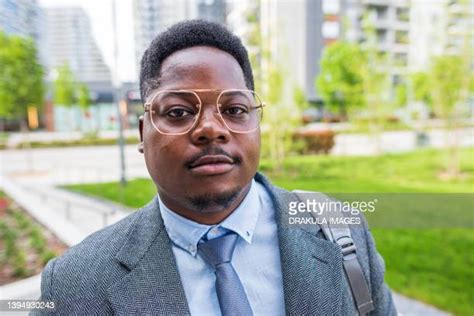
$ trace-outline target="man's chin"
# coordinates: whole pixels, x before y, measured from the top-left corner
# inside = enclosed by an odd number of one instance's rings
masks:
[[[241,196],[242,188],[236,188],[238,189],[229,190],[221,192],[209,191],[205,193],[191,197],[189,200],[190,203],[195,210],[201,213],[214,213],[222,211],[227,209]]]

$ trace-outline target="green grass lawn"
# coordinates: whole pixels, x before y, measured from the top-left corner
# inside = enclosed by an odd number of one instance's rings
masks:
[[[374,227],[372,230],[378,249],[385,259],[387,268],[386,279],[391,288],[399,292],[460,315],[474,315],[474,309],[474,242],[474,232],[470,224],[466,227],[440,227],[434,228]],[[445,181],[439,179],[439,173],[444,165],[446,157],[444,153],[436,150],[425,150],[404,154],[385,155],[378,157],[345,157],[307,156],[291,157],[286,160],[283,170],[276,172],[269,161],[263,160],[260,168],[275,184],[288,189],[296,189],[315,190],[328,193],[368,192],[377,193],[395,192],[400,193],[474,193],[474,148],[462,149],[462,169],[463,175],[460,179]],[[137,179],[129,182],[125,189],[121,189],[118,183],[93,184],[68,186],[72,190],[105,198],[122,203],[130,207],[140,207],[149,201],[156,191],[151,181],[147,179]],[[474,204],[459,215],[471,224],[474,217]],[[373,224],[374,219],[369,216],[369,222]]]

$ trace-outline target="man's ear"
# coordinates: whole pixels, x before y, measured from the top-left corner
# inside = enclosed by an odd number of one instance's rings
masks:
[[[140,143],[139,143],[137,148],[140,153],[144,153],[143,138],[143,115],[140,115],[138,119],[139,123],[139,127]]]

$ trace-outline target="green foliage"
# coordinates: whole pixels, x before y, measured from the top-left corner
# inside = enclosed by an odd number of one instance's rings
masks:
[[[26,267],[27,265],[26,254],[24,250],[20,249],[18,249],[15,253],[15,254],[13,258],[13,274],[17,277],[22,278],[20,277],[25,277],[28,273],[28,271]]]
[[[431,82],[431,97],[433,101],[434,109],[435,113],[441,117],[446,119],[452,116],[455,105],[461,101],[461,95],[463,87],[464,76],[470,74],[465,72],[468,67],[464,62],[462,56],[449,55],[451,56],[443,56],[435,57],[430,70]]]
[[[269,72],[265,74],[263,82],[263,99],[267,105],[264,109],[264,115],[262,125],[262,156],[272,159],[279,166],[287,155],[296,149],[297,144],[293,141],[293,133],[295,128],[301,121],[301,107],[305,106],[301,102],[302,94],[298,95],[300,104],[296,104],[288,95],[284,85],[284,74],[281,66],[273,64],[268,61],[270,66]]]
[[[52,259],[58,255],[53,251],[51,250],[46,250],[40,254],[40,259],[43,265],[44,264],[45,264]]]
[[[378,118],[383,115],[383,112],[387,110],[382,107],[390,103],[388,101],[388,96],[390,89],[389,78],[387,74],[388,62],[386,53],[380,52],[377,47],[376,33],[374,28],[370,21],[365,21],[364,31],[366,35],[366,42],[362,43],[361,48],[366,55],[366,62],[363,66],[362,74],[363,90],[365,104],[372,116]]]
[[[30,229],[30,244],[34,249],[40,253],[44,252],[46,249],[45,250],[46,244],[46,240],[45,240],[41,231],[38,226],[36,226]]]
[[[22,230],[28,230],[31,224],[31,223],[28,217],[23,213],[19,211],[14,211],[13,210],[12,215],[17,223],[19,228]]]
[[[84,109],[88,108],[90,105],[91,104],[90,93],[88,86],[84,84],[79,84],[78,87],[77,91],[78,95],[78,103],[81,108]]]
[[[389,97],[391,85],[387,71],[389,67],[387,54],[380,51],[377,44],[377,35],[373,21],[373,14],[372,17],[368,16],[364,17],[362,23],[366,39],[362,44],[362,48],[367,58],[367,62],[364,66],[362,74],[363,82],[364,97],[369,115],[375,119],[371,121],[370,131],[376,149],[376,154],[381,154],[381,134],[384,128],[384,122],[383,117],[387,115],[391,112]]]
[[[284,82],[282,69],[277,66],[273,66],[270,70],[266,79],[266,88],[264,92],[264,99],[270,104],[277,104],[282,101],[283,90],[283,86]]]
[[[408,92],[407,85],[403,83],[398,85],[397,85],[395,89],[395,105],[398,107],[402,107],[407,105],[408,99]]]
[[[333,109],[337,109],[341,115],[346,116],[347,112],[354,108],[366,106],[363,94],[364,90],[363,81],[363,74],[365,66],[367,63],[367,57],[359,45],[351,43],[341,42],[337,42],[325,49],[321,61],[321,71],[315,82],[316,88],[321,95],[326,105]]]
[[[78,104],[81,110],[81,112],[86,109],[91,105],[90,92],[88,86],[85,84],[76,82],[74,75],[72,71],[67,63],[66,63],[56,69],[57,73],[57,77],[54,83],[54,100],[57,105],[68,107],[71,107]],[[81,126],[82,117],[77,118],[79,121],[77,125]]]
[[[22,119],[27,116],[27,106],[35,106],[39,109],[43,104],[43,100],[45,91],[45,87],[43,81],[43,68],[38,62],[36,49],[32,40],[19,37],[6,35],[3,31],[0,30],[0,116],[7,117],[14,117]]]
[[[18,236],[18,233],[13,229],[9,228],[4,231],[3,236],[3,240],[5,245],[5,249],[6,257],[8,258],[13,256],[16,250],[16,240]]]
[[[470,71],[471,61],[462,55],[450,55],[448,56],[439,56],[434,58],[430,71],[431,83],[431,96],[434,112],[441,118],[445,120],[447,127],[445,131],[445,146],[448,157],[445,169],[446,176],[452,177],[456,177],[460,175],[459,158],[459,143],[457,138],[449,135],[450,131],[456,129],[459,116],[458,105],[464,105],[469,95],[469,80],[473,76]]]
[[[427,105],[432,105],[431,94],[431,87],[429,74],[425,72],[417,72],[409,76],[412,82],[413,94],[414,100],[423,102]]]
[[[9,202],[6,211],[6,215],[0,219],[0,250],[0,281],[9,280],[12,278],[20,279],[40,272],[39,269],[51,259],[57,255],[54,249],[48,249],[48,240],[44,235],[41,226],[34,224],[34,221],[6,196],[3,191],[0,191],[0,198],[6,199]]]
[[[294,90],[293,99],[294,103],[300,111],[302,111],[308,108],[309,106],[304,90],[297,86]]]
[[[255,84],[255,89],[263,101],[267,105],[263,111],[263,121],[261,125],[262,139],[262,156],[267,157],[271,157],[278,165],[289,152],[293,151],[295,145],[292,141],[292,135],[294,127],[300,122],[300,109],[305,106],[304,94],[301,91],[295,100],[291,100],[291,93],[287,88],[285,72],[287,70],[283,68],[283,64],[278,62],[270,50],[268,38],[262,37],[260,22],[260,1],[253,1],[249,6],[245,13],[246,19],[249,25],[247,32],[244,36],[246,46],[248,47],[250,59],[253,71]]]
[[[76,87],[74,76],[68,64],[64,64],[56,69],[57,71],[57,77],[54,83],[54,100],[56,104],[69,107],[73,105],[75,101]]]
[[[8,226],[7,225],[4,220],[0,219],[0,239],[3,239]]]
[[[261,92],[262,71],[261,67],[262,55],[262,39],[260,23],[260,0],[252,1],[244,14],[248,25],[247,30],[243,37],[245,46],[248,48],[249,59],[252,67],[255,87],[255,91]]]

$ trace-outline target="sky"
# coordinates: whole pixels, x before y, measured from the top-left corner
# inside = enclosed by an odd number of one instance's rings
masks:
[[[38,2],[41,7],[68,7],[73,6],[83,8],[89,17],[93,35],[106,63],[112,71],[114,65],[113,54],[113,29],[112,0],[39,0]],[[120,82],[129,81],[137,81],[138,77],[136,72],[133,31],[134,27],[132,13],[132,0],[116,0],[116,7],[118,46],[118,78]]]

